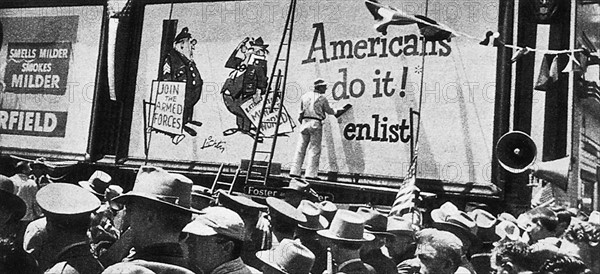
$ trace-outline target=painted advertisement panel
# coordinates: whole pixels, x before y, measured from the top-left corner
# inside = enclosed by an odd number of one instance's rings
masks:
[[[498,10],[497,1],[388,1],[380,7],[394,11],[388,5],[409,14],[424,15],[468,35],[452,35],[427,41],[417,24],[391,25],[384,31],[375,29],[376,17],[365,5],[365,1],[298,0],[290,53],[284,105],[287,112],[282,118],[287,125],[285,134],[278,138],[274,161],[289,169],[293,166],[295,150],[300,140],[302,128],[299,116],[304,94],[313,93],[316,79],[323,79],[328,88],[323,95],[334,110],[349,105],[353,106],[338,118],[328,114],[322,123],[321,157],[318,167],[320,173],[362,174],[374,179],[360,181],[369,184],[388,184],[387,178],[402,178],[411,163],[411,143],[416,143],[419,162],[418,177],[456,182],[490,183],[496,56],[496,48],[479,45],[488,30],[496,31]],[[289,8],[289,1],[226,1],[145,5],[130,148],[130,158],[239,164],[241,158],[250,158],[256,127],[254,116],[243,107],[261,105],[274,65],[281,69],[284,61],[276,60]],[[182,139],[171,135],[154,131],[147,151],[143,102],[156,79],[186,83]],[[162,41],[168,24],[175,35],[170,41]],[[170,48],[161,53],[161,44]]]
[[[88,6],[86,7],[62,7],[42,8],[0,9],[0,22],[2,37],[0,45],[0,146],[9,151],[23,149],[85,155],[89,131],[99,49],[101,21],[103,6]]]

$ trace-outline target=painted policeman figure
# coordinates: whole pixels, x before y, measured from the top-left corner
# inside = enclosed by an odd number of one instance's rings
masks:
[[[241,41],[226,62],[225,67],[227,68],[234,69],[230,74],[223,87],[222,91],[224,102],[228,110],[236,116],[236,120],[237,128],[228,129],[223,132],[224,136],[231,135],[238,132],[254,137],[255,133],[252,123],[240,106],[251,99],[255,103],[261,102],[261,95],[265,93],[268,83],[266,54],[269,53],[267,49],[269,45],[264,43],[261,37],[252,40],[248,37]]]
[[[187,27],[184,27],[176,37],[172,48],[167,55],[164,61],[163,68],[163,73],[162,80],[185,82],[186,86],[183,115],[183,128],[190,136],[196,136],[197,132],[188,125],[202,126],[201,122],[193,120],[193,109],[195,105],[201,97],[203,82],[199,71],[193,59],[193,53],[194,47],[197,42],[196,39],[193,39]]]
[[[314,83],[314,92],[309,92],[301,96],[301,108],[299,118],[301,124],[300,129],[300,139],[297,146],[294,158],[294,164],[290,172],[290,176],[299,177],[304,159],[308,150],[308,165],[306,170],[305,178],[318,179],[317,175],[321,151],[322,135],[322,124],[325,119],[327,114],[333,115],[340,114],[343,110],[341,109],[337,110],[332,108],[327,99],[323,94],[327,91],[327,85],[323,79],[317,79]]]

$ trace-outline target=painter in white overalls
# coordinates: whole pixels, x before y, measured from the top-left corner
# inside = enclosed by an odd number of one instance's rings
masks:
[[[327,85],[324,80],[319,79],[314,82],[314,92],[308,92],[301,97],[301,108],[299,118],[301,124],[300,129],[300,139],[298,143],[294,158],[294,162],[290,172],[290,176],[300,176],[303,162],[308,149],[308,165],[305,176],[307,178],[318,179],[317,176],[321,151],[322,133],[322,121],[326,118],[326,114],[334,115],[341,110],[336,110],[331,107],[326,97],[323,95],[327,89]]]

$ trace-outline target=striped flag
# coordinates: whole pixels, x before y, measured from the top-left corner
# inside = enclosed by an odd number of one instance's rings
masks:
[[[400,216],[411,211],[415,206],[415,192],[419,191],[416,185],[416,167],[417,157],[416,154],[412,161],[406,176],[405,176],[396,196],[395,200],[389,213],[389,216],[397,215]]]

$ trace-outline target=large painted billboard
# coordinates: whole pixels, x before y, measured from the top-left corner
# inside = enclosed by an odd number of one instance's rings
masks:
[[[498,1],[488,0],[468,1],[388,1],[384,4],[400,9],[409,14],[424,15],[468,35],[453,36],[435,41],[426,41],[416,24],[389,26],[385,35],[373,28],[376,20],[361,0],[298,0],[296,10],[284,102],[283,135],[278,138],[274,161],[281,163],[284,169],[290,168],[299,138],[298,115],[303,94],[314,91],[313,82],[319,78],[324,79],[328,86],[325,96],[333,107],[342,107],[349,104],[353,107],[338,118],[330,116],[323,121],[322,150],[319,167],[320,173],[361,174],[372,179],[361,181],[370,184],[387,184],[389,178],[402,178],[411,163],[411,144],[418,130],[418,177],[453,182],[490,183],[496,59],[496,48],[482,46],[474,37],[485,38],[486,32],[497,28]],[[255,116],[252,111],[263,104],[261,94],[266,88],[280,43],[289,7],[289,1],[225,1],[145,5],[129,153],[131,158],[161,160],[239,164],[241,159],[248,159],[251,154],[255,132]],[[148,111],[157,107],[152,101],[157,93],[157,83],[171,81],[185,83],[185,89],[178,89],[174,99],[184,103],[163,105],[174,115],[159,118]],[[150,121],[177,124],[178,132],[148,129]],[[175,24],[173,39],[165,42],[164,27]]]
[[[5,153],[13,151],[24,150],[83,156],[86,152],[98,59],[100,39],[101,20],[103,12],[103,6],[78,7],[0,9],[0,23],[2,36],[0,47],[0,145]]]

